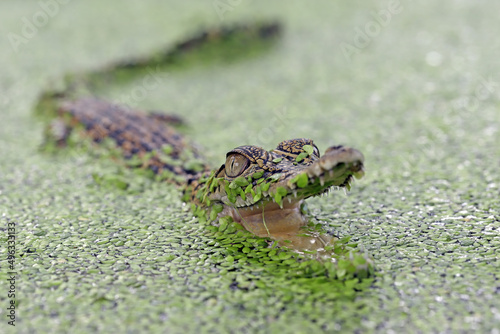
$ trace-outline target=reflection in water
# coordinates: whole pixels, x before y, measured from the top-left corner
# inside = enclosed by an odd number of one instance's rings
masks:
[[[310,256],[318,260],[326,262],[328,261],[335,262],[336,258],[331,255],[333,255],[332,251],[335,241],[339,239],[326,234],[321,234],[318,232],[313,232],[305,231],[301,229],[295,234],[272,236],[278,243],[279,245],[293,250],[300,254],[304,254],[311,252]]]

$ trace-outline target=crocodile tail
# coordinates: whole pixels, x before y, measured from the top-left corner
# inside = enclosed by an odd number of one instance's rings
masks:
[[[228,61],[243,58],[259,52],[272,45],[275,40],[281,35],[281,25],[276,22],[265,22],[267,23],[238,24],[207,29],[197,33],[175,44],[160,49],[146,56],[140,57],[129,57],[84,73],[71,73],[58,80],[52,80],[45,91],[41,92],[35,107],[36,114],[53,117],[61,100],[76,99],[105,86],[119,78],[132,76],[146,70],[149,74],[151,70],[181,68],[195,64],[215,62],[224,63]]]

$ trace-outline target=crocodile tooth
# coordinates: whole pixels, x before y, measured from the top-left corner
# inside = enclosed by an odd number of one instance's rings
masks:
[[[293,192],[293,195],[296,199],[297,197],[297,192],[295,189]]]
[[[324,160],[320,160],[320,165],[323,170],[328,170],[333,166],[332,161],[328,161],[328,159],[322,159]]]
[[[315,163],[317,164],[312,165],[310,168],[311,173],[315,175],[314,176],[320,176],[322,173],[322,169],[320,165],[320,164]],[[313,175],[308,174],[310,173],[307,174],[311,176]]]
[[[321,176],[319,177],[320,181],[320,185],[323,186],[324,186],[324,183],[325,181],[323,176]]]
[[[293,203],[292,202],[291,198],[289,197],[287,197],[289,204]]]
[[[331,178],[332,176],[333,178],[334,174],[333,170],[329,170],[328,173]]]

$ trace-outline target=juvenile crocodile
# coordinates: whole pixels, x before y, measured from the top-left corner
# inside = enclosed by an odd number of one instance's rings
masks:
[[[239,146],[227,153],[225,163],[211,172],[198,149],[169,123],[178,123],[178,119],[158,114],[148,114],[95,98],[73,98],[69,88],[64,91],[45,93],[40,103],[58,98],[58,120],[51,124],[49,133],[58,145],[64,145],[72,135],[89,139],[93,142],[100,143],[111,139],[126,164],[131,167],[149,169],[162,178],[178,185],[183,189],[183,199],[192,204],[193,212],[203,221],[212,222],[231,220],[239,223],[257,236],[270,237],[297,249],[319,249],[331,241],[331,237],[318,237],[312,234],[304,235],[303,227],[307,225],[308,219],[304,212],[304,199],[323,194],[334,188],[350,188],[353,177],[359,178],[364,175],[363,156],[358,150],[342,146],[330,146],[322,155],[312,140],[304,138],[285,140],[269,151],[257,146]],[[277,32],[276,28],[268,27],[259,28],[257,36],[266,38]],[[118,67],[133,67],[146,64],[147,60],[123,62]],[[193,47],[194,41],[179,44],[182,49]],[[192,39],[198,41],[208,38],[209,34],[203,34],[204,38]],[[179,45],[174,52],[178,53]],[[225,34],[220,32],[216,36]]]
[[[310,245],[319,240],[326,244],[331,239],[304,238],[302,229],[308,222],[303,205],[305,199],[326,193],[332,188],[350,188],[353,177],[360,178],[364,175],[363,156],[358,150],[341,146],[332,146],[327,148],[323,156],[312,140],[303,138],[282,141],[276,148],[269,151],[257,146],[240,146],[227,153],[225,163],[216,171],[211,172],[207,180],[205,173],[192,187],[191,198],[194,209],[200,208],[202,218],[216,220],[226,216],[241,224],[249,231],[261,237],[271,237],[279,241],[291,241],[292,247],[300,249],[316,249],[325,245]]]

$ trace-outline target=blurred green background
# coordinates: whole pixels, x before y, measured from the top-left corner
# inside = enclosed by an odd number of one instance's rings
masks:
[[[1,235],[0,332],[131,332],[290,332],[465,332],[500,333],[500,216],[499,212],[500,160],[499,135],[500,43],[500,3],[481,1],[314,1],[186,1],[27,1],[3,0],[0,5],[0,228]],[[178,41],[204,27],[274,18],[284,23],[285,33],[276,46],[258,56],[234,62],[161,73],[161,85],[133,102],[140,108],[173,111],[188,120],[187,136],[200,143],[212,165],[222,164],[226,151],[246,143],[271,148],[285,138],[312,137],[321,150],[337,142],[361,149],[366,158],[367,174],[346,197],[342,192],[308,201],[314,219],[341,236],[349,236],[373,257],[378,271],[373,284],[350,300],[339,299],[327,289],[312,292],[307,282],[270,282],[277,278],[213,259],[223,256],[220,245],[200,234],[200,226],[183,204],[175,187],[137,179],[139,191],[129,193],[96,185],[91,174],[114,173],[115,166],[78,152],[52,156],[37,150],[43,139],[43,123],[32,113],[37,97],[66,73],[92,70],[118,59],[146,54]],[[7,222],[17,223],[17,327],[7,326]],[[117,101],[142,84],[142,77],[122,84],[111,84],[98,94]],[[275,284],[272,289],[253,284],[255,278]]]

